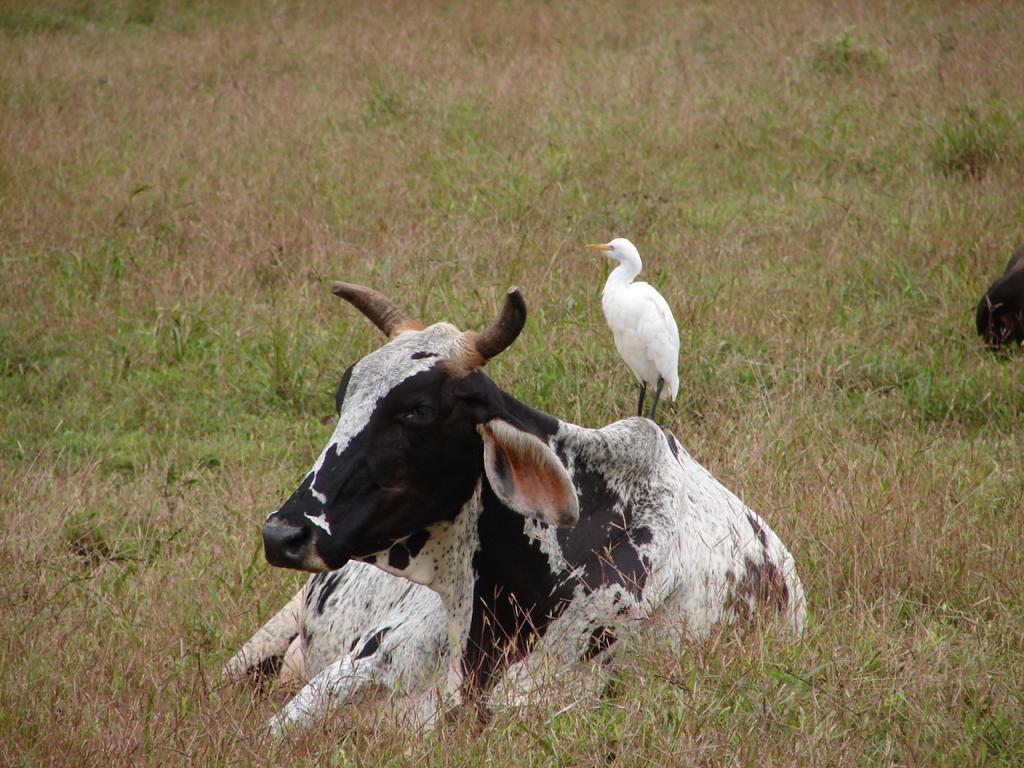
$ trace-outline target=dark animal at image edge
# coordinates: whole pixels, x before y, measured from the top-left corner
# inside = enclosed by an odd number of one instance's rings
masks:
[[[628,633],[643,625],[681,643],[705,637],[715,625],[748,618],[766,607],[797,634],[805,625],[805,601],[793,558],[766,523],[689,456],[673,436],[646,418],[629,418],[595,430],[566,423],[523,404],[501,390],[480,369],[513,342],[525,325],[526,307],[517,289],[510,290],[499,318],[483,333],[463,332],[445,322],[423,328],[383,295],[359,286],[338,283],[331,290],[363,311],[391,340],[348,370],[338,393],[339,419],[335,432],[298,489],[264,524],[265,553],[270,564],[320,573],[227,664],[230,675],[259,664],[267,654],[285,654],[298,627],[312,639],[303,651],[309,684],[274,721],[275,727],[308,722],[368,685],[401,677],[403,696],[443,678],[444,708],[470,702],[479,713],[490,695],[507,683],[528,691],[536,668],[569,667],[580,661],[607,663]],[[310,652],[351,607],[363,612],[364,624],[346,629],[349,646],[310,665]]]
[[[995,280],[979,301],[976,312],[976,327],[978,335],[982,337],[988,346],[995,349],[1021,345],[1024,341],[1024,244],[1015,250],[1009,261],[1003,274]]]

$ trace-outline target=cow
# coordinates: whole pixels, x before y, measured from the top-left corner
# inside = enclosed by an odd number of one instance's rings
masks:
[[[1024,244],[1014,251],[1002,275],[996,279],[981,298],[976,309],[976,329],[979,336],[983,338],[989,348],[996,350],[1024,344]]]
[[[349,603],[375,606],[362,631],[348,629],[330,648],[342,655],[322,670],[296,698],[292,721],[319,714],[329,688],[343,700],[374,681],[386,684],[406,674],[401,694],[442,677],[434,704],[448,716],[468,709],[485,722],[491,697],[508,681],[528,692],[544,670],[606,665],[626,639],[640,628],[667,628],[674,643],[704,639],[717,626],[760,616],[779,616],[787,628],[800,635],[806,622],[805,597],[792,556],[768,525],[687,453],[673,435],[647,419],[634,416],[595,430],[574,425],[532,408],[502,390],[481,370],[487,361],[509,347],[525,326],[526,306],[519,289],[509,289],[499,317],[483,332],[464,332],[444,321],[425,328],[384,295],[365,287],[336,282],[331,290],[365,314],[390,340],[345,371],[337,396],[339,418],[334,433],[295,492],[265,520],[262,533],[266,559],[271,565],[317,573],[307,585],[305,603],[330,578],[359,582],[370,564],[383,572],[376,583],[357,584],[329,613],[344,618]],[[415,670],[395,670],[394,650],[411,644],[426,650],[414,659]],[[297,623],[283,618],[273,652],[283,652]],[[400,608],[396,584],[417,585]],[[259,653],[242,654],[237,669],[258,658]],[[420,612],[416,621],[402,620],[413,606]],[[424,587],[437,599],[430,610]],[[391,640],[391,651],[382,654],[382,643]],[[341,575],[359,568],[358,579]],[[375,667],[376,654],[390,658]]]

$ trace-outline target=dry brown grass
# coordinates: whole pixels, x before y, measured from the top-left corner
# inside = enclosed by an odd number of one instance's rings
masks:
[[[1021,765],[1024,688],[1022,382],[1020,360],[993,360],[972,335],[972,305],[1024,234],[1023,13],[1016,3],[890,5],[865,2],[765,4],[348,4],[0,2],[0,582],[0,765],[223,764],[514,764]],[[218,666],[298,585],[300,577],[270,570],[259,553],[258,526],[320,449],[336,376],[380,340],[325,290],[338,277],[388,290],[421,316],[475,326],[492,316],[508,284],[522,286],[532,315],[523,338],[492,366],[492,377],[521,398],[565,418],[596,425],[630,412],[633,391],[600,317],[597,298],[605,268],[579,246],[616,234],[633,238],[682,324],[681,401],[663,417],[697,457],[764,515],[796,554],[811,603],[812,627],[796,647],[765,633],[727,633],[681,657],[639,648],[625,669],[622,698],[597,705],[503,714],[480,734],[464,727],[418,739],[350,713],[299,739],[272,744],[261,730],[287,692],[255,693],[221,683]]]

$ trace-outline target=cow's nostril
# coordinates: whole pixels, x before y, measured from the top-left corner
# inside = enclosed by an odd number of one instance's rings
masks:
[[[263,525],[263,537],[265,557],[272,566],[301,569],[307,556],[312,537],[312,533],[308,526],[303,525],[297,526],[276,521]]]

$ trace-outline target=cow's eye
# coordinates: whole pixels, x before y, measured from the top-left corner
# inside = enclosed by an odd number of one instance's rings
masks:
[[[434,418],[435,412],[431,406],[426,404],[417,404],[399,412],[396,417],[398,421],[406,424],[415,425],[419,425],[428,423]]]

